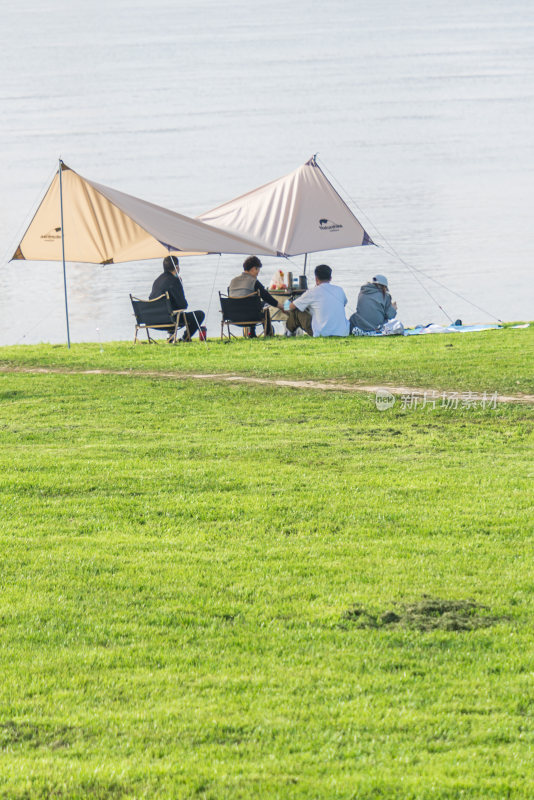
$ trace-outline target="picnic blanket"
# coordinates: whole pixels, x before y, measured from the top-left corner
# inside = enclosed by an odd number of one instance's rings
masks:
[[[496,329],[502,329],[503,325],[495,324],[459,325],[455,324],[444,326],[433,323],[425,325],[418,325],[411,329],[404,329],[402,325],[396,319],[388,322],[379,331],[364,331],[358,328],[353,328],[351,334],[357,336],[380,336],[403,335],[405,336],[416,335],[450,333],[460,333],[475,332]],[[531,323],[521,323],[509,327],[515,329],[528,328]]]
[[[420,335],[427,334],[450,333],[461,333],[474,332],[500,328],[503,326],[496,324],[460,325],[452,324],[448,326],[444,326],[433,323],[431,323],[425,326],[419,325],[412,329],[406,329],[403,335]]]

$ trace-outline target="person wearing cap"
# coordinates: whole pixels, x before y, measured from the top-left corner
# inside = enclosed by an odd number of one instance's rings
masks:
[[[378,274],[372,280],[361,287],[358,298],[356,311],[349,319],[351,330],[356,327],[364,331],[374,331],[379,329],[389,320],[393,319],[397,312],[397,303],[392,301],[388,288],[388,280],[384,275]]]
[[[173,310],[180,310],[187,309],[188,305],[184,292],[183,285],[179,273],[179,260],[175,255],[164,257],[163,264],[164,271],[154,282],[148,299],[154,299],[167,292],[170,300],[171,306]],[[190,341],[191,338],[198,329],[204,320],[205,316],[204,312],[200,310],[185,313],[189,330],[189,337],[185,332],[182,337],[182,341]]]
[[[345,307],[348,301],[343,289],[331,283],[332,270],[327,264],[322,264],[315,267],[315,286],[309,289],[289,305],[290,312],[286,324],[288,335],[294,335],[299,327],[309,335],[315,337],[346,336],[350,333],[349,323],[345,315]]]
[[[228,289],[228,295],[231,297],[242,297],[257,291],[265,304],[284,311],[283,302],[279,302],[269,293],[258,279],[259,273],[262,267],[262,263],[257,256],[250,256],[243,262],[243,272],[231,280]],[[272,324],[269,323],[269,326],[264,335],[273,336]],[[256,337],[255,326],[251,326],[249,330],[249,336]]]

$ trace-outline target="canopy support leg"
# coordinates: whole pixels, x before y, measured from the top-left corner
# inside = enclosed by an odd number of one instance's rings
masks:
[[[307,258],[308,254],[306,253],[305,252],[304,261],[303,274],[306,275]]]
[[[65,307],[66,317],[67,340],[69,350],[71,345],[70,338],[69,318],[68,307],[67,288],[66,275],[65,251],[64,240],[64,229],[63,206],[62,177],[62,168],[63,162],[59,158],[59,173],[60,195],[61,228],[62,255],[64,286]]]

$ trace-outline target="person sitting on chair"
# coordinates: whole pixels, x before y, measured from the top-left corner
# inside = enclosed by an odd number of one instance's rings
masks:
[[[397,303],[392,301],[388,288],[388,282],[386,277],[380,274],[373,277],[372,281],[365,284],[361,287],[358,298],[356,311],[350,318],[350,326],[351,330],[356,327],[364,331],[375,331],[382,327],[386,322],[394,318],[397,313]]]
[[[332,270],[328,265],[322,264],[315,267],[315,286],[309,289],[289,305],[290,312],[286,324],[288,335],[294,335],[300,326],[309,336],[318,337],[345,336],[349,335],[349,323],[345,316],[345,307],[347,303],[347,298],[344,291],[341,287],[331,284]]]
[[[242,297],[258,291],[263,302],[268,305],[283,311],[283,302],[279,302],[269,293],[258,279],[262,264],[259,258],[255,256],[250,256],[243,262],[243,272],[231,280],[228,289],[228,293],[229,297]],[[264,332],[266,336],[272,336],[274,332],[269,319],[268,329]],[[256,337],[255,326],[251,326],[249,336]]]
[[[164,258],[163,263],[164,272],[154,281],[149,299],[154,299],[167,292],[170,300],[171,306],[173,310],[180,310],[187,309],[188,305],[185,296],[181,279],[179,276],[179,260],[176,256],[172,255]],[[189,337],[186,332],[182,337],[182,341],[190,341],[191,338],[198,329],[204,320],[205,316],[204,312],[200,310],[185,313],[189,330]]]

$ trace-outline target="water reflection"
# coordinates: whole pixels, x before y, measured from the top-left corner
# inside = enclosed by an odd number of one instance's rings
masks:
[[[7,250],[0,264],[0,344],[66,340],[61,264],[8,262],[23,232],[22,222],[44,189],[58,155],[84,176],[192,216],[288,172],[315,152],[403,258],[503,320],[532,319],[534,240],[529,236],[534,199],[532,131],[534,124],[533,57],[534,6],[526,0],[495,4],[454,0],[446,5],[425,2],[360,4],[333,0],[318,25],[306,2],[257,4],[236,0],[220,4],[172,3],[155,0],[148,5],[111,4],[98,0],[65,14],[65,0],[53,0],[28,14],[25,4],[7,4],[0,32],[0,52],[10,76],[1,97],[0,163],[4,187],[0,199],[0,238]],[[129,292],[145,298],[162,267],[157,261],[105,267],[69,264],[67,269],[73,341],[102,340],[130,339],[134,331]],[[354,309],[359,286],[377,272],[387,274],[404,323],[446,322],[448,316],[472,322],[491,319],[456,296],[411,271],[381,249],[363,248],[312,255],[311,264],[330,262]],[[240,269],[241,257],[183,259],[182,273],[190,306],[206,310],[209,335],[219,331],[218,293]],[[265,259],[264,282],[281,265],[273,259]],[[297,275],[303,260],[296,258],[289,268]],[[21,36],[33,46],[20,48]],[[374,228],[361,220],[375,239]],[[180,47],[173,32],[180,29]]]

